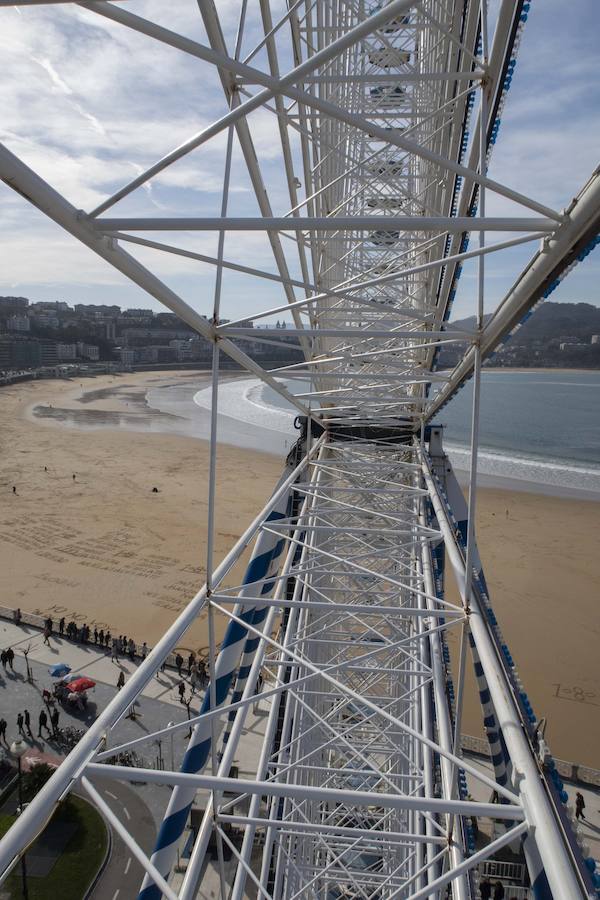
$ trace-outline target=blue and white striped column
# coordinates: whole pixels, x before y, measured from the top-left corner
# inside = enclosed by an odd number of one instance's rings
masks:
[[[273,578],[277,571],[286,539],[261,529],[257,539],[252,558],[247,569],[239,596],[240,601],[235,608],[235,615],[249,625],[255,626],[265,621],[266,608],[254,600],[244,604],[244,598],[265,595],[273,586]],[[178,845],[186,825],[196,791],[193,787],[176,786],[173,790],[157,839],[151,861],[167,880],[175,861]],[[249,638],[248,628],[240,623],[231,621],[227,627],[215,665],[215,682],[216,708],[223,706],[227,698],[242,656],[246,651]],[[212,734],[210,720],[200,720],[194,728],[181,768],[184,773],[200,773],[210,757]],[[291,513],[291,492],[287,491],[268,516],[266,522],[284,519]],[[162,892],[147,875],[142,885],[138,900],[160,900]],[[199,715],[211,710],[209,685]],[[258,637],[253,649],[258,645]]]
[[[231,701],[232,705],[238,702],[242,699],[260,639],[257,635],[248,635],[239,668]],[[238,710],[232,710],[229,714],[225,730],[223,734],[219,762],[222,758],[230,736]],[[271,580],[277,573],[279,566],[279,560],[275,557],[261,593],[264,597],[269,594],[275,586],[275,582]],[[253,623],[254,627],[260,629],[268,612],[268,607],[257,604]],[[301,532],[300,541],[296,546],[292,566],[296,565],[302,554],[302,542],[305,538],[305,532]]]
[[[447,465],[445,475],[445,491],[449,507],[453,515],[463,547],[467,547],[468,521],[468,506],[464,495],[451,466]],[[486,593],[487,589],[481,561],[476,541],[473,541],[472,562],[478,578]]]
[[[471,633],[469,633],[469,639],[480,702],[483,714],[483,722],[489,744],[492,763],[494,768],[495,780],[503,787],[509,787],[509,763],[508,754],[498,724],[494,708],[477,649]],[[507,802],[505,798],[501,798],[501,802]]]
[[[244,647],[231,700],[232,705],[238,702],[242,699],[246,685],[254,660],[255,654],[261,639],[257,634],[248,634]],[[261,591],[261,596],[267,596],[272,590],[275,585],[274,577],[277,573],[279,565],[279,558],[277,557],[272,561],[269,573]],[[220,762],[230,737],[234,722],[237,714],[237,710],[231,710],[228,716],[226,727],[222,737],[222,743],[219,758]],[[269,606],[257,604],[252,622],[254,628],[261,630],[268,611]]]

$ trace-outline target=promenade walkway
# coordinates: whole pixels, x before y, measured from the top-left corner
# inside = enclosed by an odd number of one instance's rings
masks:
[[[134,663],[126,656],[120,658],[118,662],[111,661],[110,650],[101,649],[92,643],[84,644],[71,641],[54,633],[50,638],[50,647],[44,644],[41,629],[28,625],[18,626],[8,621],[0,620],[0,648],[12,647],[17,655],[22,655],[24,650],[29,650],[28,659],[48,667],[59,662],[64,662],[71,666],[72,672],[84,673],[94,680],[115,686],[120,672],[124,672],[126,678],[137,669],[140,661],[137,657]],[[174,668],[168,667],[146,686],[143,693],[146,697],[181,706],[176,688],[180,680]],[[47,674],[46,682],[50,683],[54,680]]]
[[[27,709],[31,715],[33,736],[26,738],[31,747],[26,756],[30,761],[45,760],[59,762],[60,747],[54,739],[46,734],[38,736],[38,714],[43,707],[42,690],[51,687],[54,681],[48,671],[49,666],[62,661],[71,667],[72,672],[85,674],[96,682],[96,687],[88,693],[88,705],[85,711],[68,710],[60,706],[60,726],[88,727],[116,693],[119,674],[123,671],[126,681],[140,664],[139,658],[132,662],[128,657],[113,661],[110,652],[91,644],[80,644],[52,634],[49,647],[44,644],[41,629],[31,625],[18,625],[0,618],[0,649],[11,647],[15,651],[14,671],[0,669],[0,716],[7,720],[7,742],[2,750],[10,758],[9,744],[18,736],[17,715]],[[136,708],[136,719],[123,718],[113,730],[110,741],[111,746],[136,738],[162,727],[169,722],[178,723],[187,720],[187,709],[180,703],[177,689],[180,679],[175,668],[169,667],[148,683]],[[130,820],[135,812],[137,837],[144,848],[150,850],[169,797],[169,787],[139,785],[133,790],[128,786],[102,784],[101,788],[106,800],[123,821]],[[123,844],[116,837],[111,863],[92,897],[120,900],[141,880],[141,869]],[[565,788],[569,796],[569,805],[574,813],[576,791],[581,791],[585,799],[585,820],[577,825],[592,857],[600,859],[600,790],[592,784],[576,783],[565,777]],[[241,778],[255,775],[269,701],[261,701],[248,711],[239,760],[234,760]],[[135,747],[141,765],[153,768],[179,768],[187,745],[187,728],[159,745],[153,740]],[[201,896],[209,898],[219,881],[215,864],[211,861],[206,868]],[[476,780],[469,778],[469,791],[475,799],[488,802],[490,794]],[[491,775],[491,766],[478,752],[471,762]],[[203,695],[195,694],[190,714],[197,713]],[[207,798],[207,791],[198,793],[197,804],[201,809]],[[470,741],[476,751],[482,742],[465,738],[467,755]],[[32,680],[28,681],[24,651],[27,651]],[[190,686],[184,668],[186,695],[190,696]],[[173,879],[174,886],[182,879],[179,871]],[[592,782],[594,773],[590,769],[585,777]],[[573,767],[564,763],[565,770]]]

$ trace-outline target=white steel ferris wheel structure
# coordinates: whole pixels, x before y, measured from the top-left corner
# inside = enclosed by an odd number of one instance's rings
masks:
[[[594,896],[594,881],[565,810],[549,753],[493,612],[474,537],[481,365],[596,242],[600,217],[600,177],[596,171],[565,211],[556,211],[486,176],[530,3],[501,0],[491,35],[485,0],[399,0],[374,4],[359,0],[242,0],[235,43],[227,44],[214,0],[197,0],[207,40],[203,43],[136,15],[127,4],[90,0],[78,6],[215,67],[223,88],[224,114],[94,209],[79,211],[10,151],[0,148],[0,178],[50,218],[198,331],[213,346],[212,419],[207,582],[0,843],[0,867],[5,877],[51,814],[57,802],[73,787],[86,790],[148,872],[139,897],[195,898],[211,836],[237,860],[234,877],[221,883],[223,897],[404,899],[478,896],[472,870],[505,846],[521,844],[536,896],[558,900]],[[173,787],[151,859],[100,797],[99,779],[137,780],[140,771],[105,763],[116,751],[110,732],[203,610],[230,620],[221,648],[210,638],[211,679],[181,771],[144,771],[144,779]],[[220,361],[224,354],[268,384],[299,411],[303,431],[269,502],[219,566],[213,560],[214,493]],[[228,137],[219,218],[119,218],[118,204],[150,179],[222,133]],[[202,317],[134,257],[137,245],[214,264],[217,279],[211,317]],[[473,419],[469,497],[465,503],[444,450],[435,414],[473,377]],[[288,311],[303,352],[304,362],[266,372],[238,343],[267,339],[251,323]],[[489,778],[464,758],[460,741],[465,669],[473,664],[495,772]],[[228,777],[261,669],[270,710],[255,778],[240,780]],[[535,240],[538,247],[492,316],[483,321],[486,256]],[[248,304],[257,284],[277,284],[282,300],[274,309],[249,309],[243,321],[221,323],[221,280],[230,270],[249,279]],[[288,196],[272,198],[254,142],[251,114],[260,108],[273,117]],[[466,335],[446,325],[465,259],[478,265],[477,331]],[[197,790],[212,792],[182,884],[169,886],[178,844]],[[252,219],[229,216],[233,146],[238,142],[261,215]],[[256,230],[267,234],[275,266],[268,272],[237,262],[226,234]],[[145,236],[145,232],[219,232],[214,258]],[[438,350],[451,342],[467,342],[467,351],[451,373],[437,370]],[[254,540],[252,558],[242,586],[223,588],[225,574]],[[503,219],[485,216],[488,192],[511,201],[519,213]],[[471,818],[497,821],[492,843],[475,850]],[[476,802],[466,795],[466,773],[497,795],[499,803]],[[453,682],[446,636],[450,628],[459,634],[459,665]],[[460,588],[460,604],[444,599],[444,572],[451,570]],[[287,386],[297,377],[311,384],[304,393],[292,394]],[[249,25],[263,29],[259,43],[248,48]],[[243,830],[241,844],[231,844],[227,825]],[[243,816],[225,792],[247,800]],[[28,6],[38,0],[3,0],[0,6]],[[182,727],[167,725],[149,740]]]

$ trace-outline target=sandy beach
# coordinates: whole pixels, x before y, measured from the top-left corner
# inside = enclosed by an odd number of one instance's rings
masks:
[[[184,434],[163,434],[161,413],[145,408],[146,389],[191,380],[191,372],[154,373],[99,377],[89,380],[28,382],[0,390],[0,490],[3,500],[0,510],[0,605],[86,621],[152,644],[205,581],[208,443]],[[547,716],[549,744],[557,757],[597,766],[600,728],[600,667],[597,660],[600,625],[597,612],[598,577],[595,564],[600,503],[496,488],[481,489],[478,504],[479,546],[494,607],[538,717]],[[221,443],[218,454],[216,562],[224,556],[267,499],[282,469],[282,457]],[[480,736],[475,696],[469,691],[462,731]],[[206,650],[206,623],[201,618],[189,633],[183,649]],[[65,428],[61,410],[85,411],[91,430]],[[243,564],[228,576],[229,585],[240,582]],[[31,411],[37,406],[47,410],[41,418]]]
[[[4,499],[0,516],[0,557],[2,569],[2,605],[84,621],[152,644],[204,582],[206,565],[206,516],[208,489],[208,442],[160,433],[139,433],[101,428],[87,432],[58,426],[51,420],[30,418],[31,404],[64,408],[78,405],[79,383],[48,381],[26,383],[0,391],[1,448],[2,458],[0,485]],[[266,501],[282,469],[278,458],[223,445],[218,454],[215,561],[219,562]],[[132,393],[138,385],[144,390],[158,376],[147,373],[125,377],[100,377],[84,381],[84,410],[109,413],[122,409],[129,417],[148,415],[136,409]],[[205,649],[205,623],[201,621],[189,634],[188,648]],[[115,401],[102,393],[116,384],[128,391],[128,400]],[[238,565],[230,574],[228,584],[240,583],[244,565]],[[183,377],[178,372],[168,380]]]

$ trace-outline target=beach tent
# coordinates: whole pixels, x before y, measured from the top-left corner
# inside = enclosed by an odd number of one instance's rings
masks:
[[[84,692],[94,687],[95,687],[96,683],[90,679],[85,677],[80,677],[75,680],[71,681],[68,685],[68,690],[72,693],[79,693]]]
[[[65,663],[60,662],[54,665],[50,666],[48,670],[49,674],[53,677],[61,678],[67,674],[71,671],[71,667]]]

